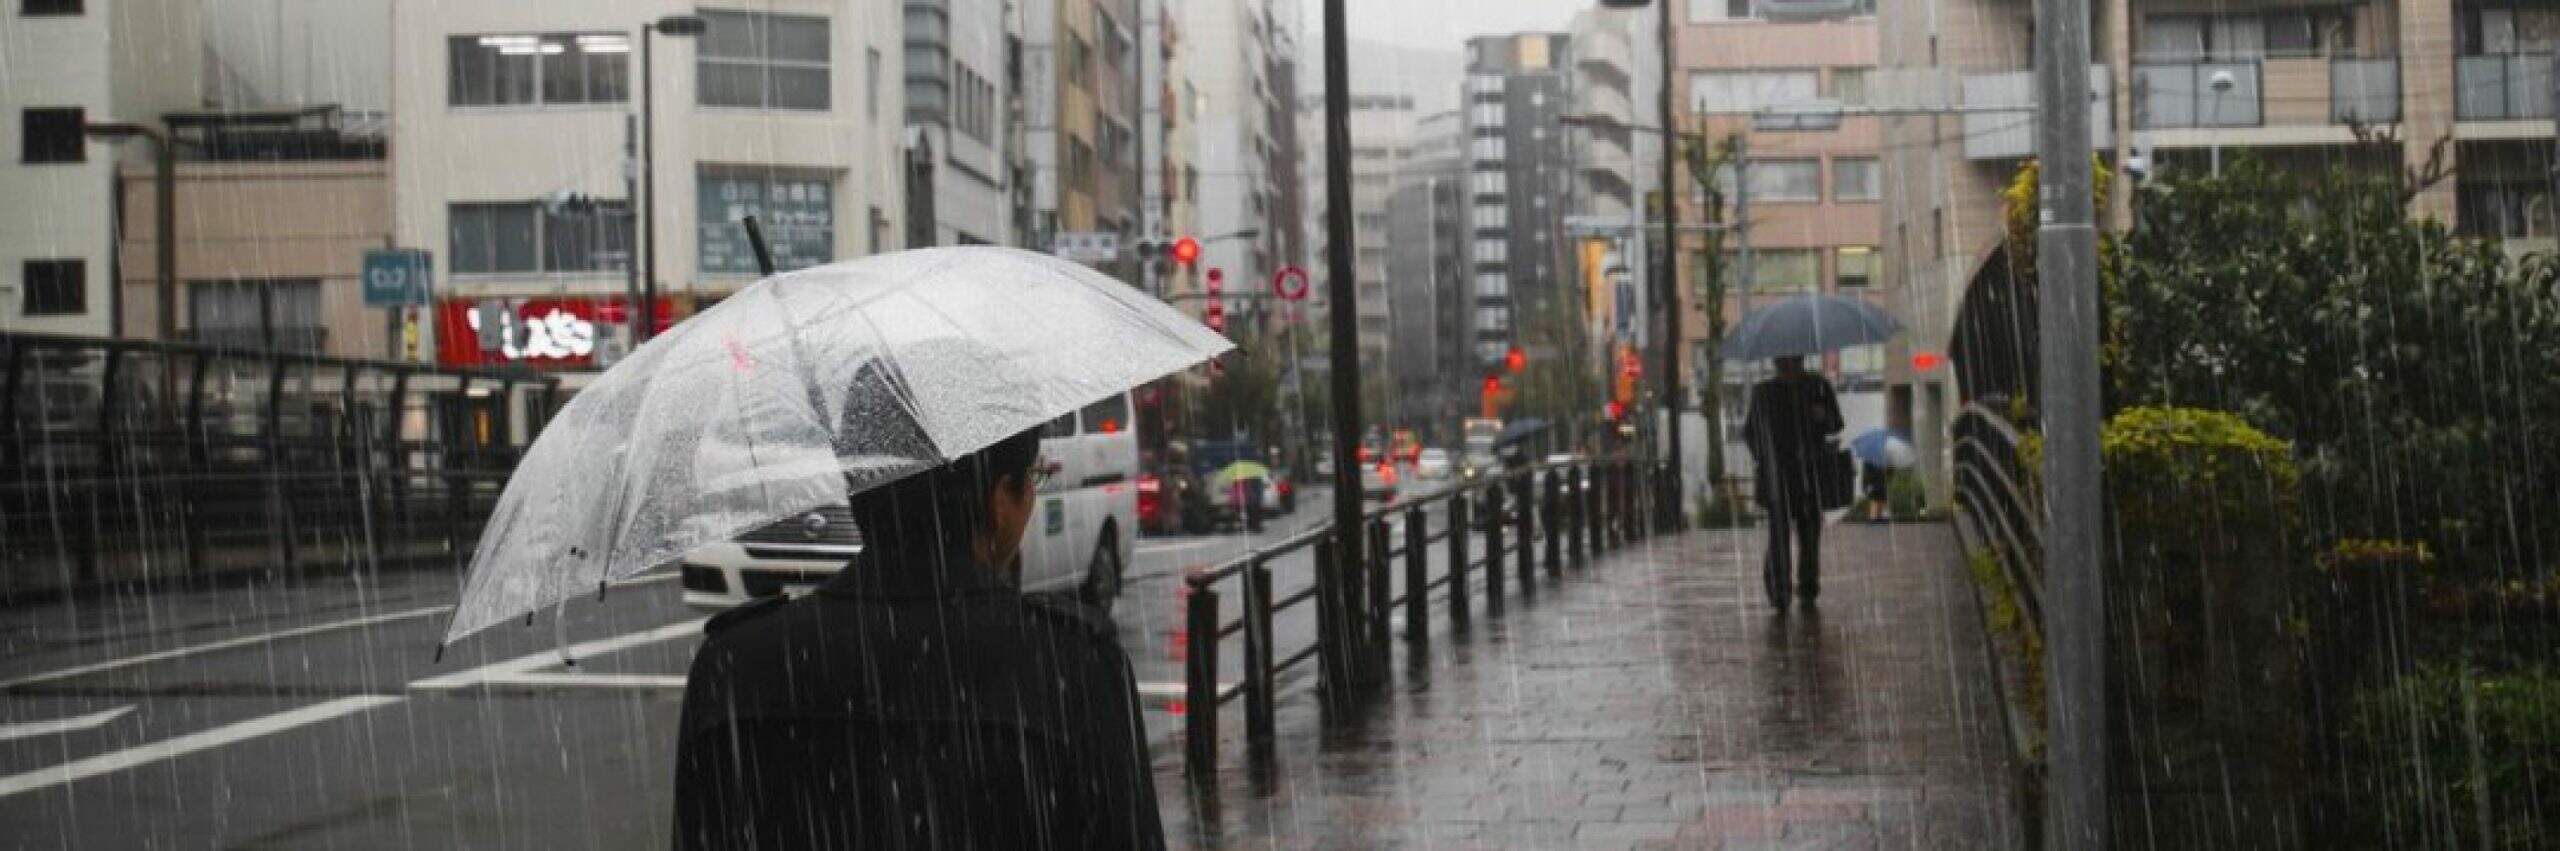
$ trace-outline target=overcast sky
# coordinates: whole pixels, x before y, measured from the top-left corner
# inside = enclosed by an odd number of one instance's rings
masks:
[[[1461,49],[1465,40],[1472,36],[1530,31],[1563,31],[1578,10],[1597,5],[1597,0],[1345,0],[1351,38],[1452,51]],[[1300,7],[1302,49],[1312,53],[1319,49],[1322,30],[1322,0],[1294,0]]]

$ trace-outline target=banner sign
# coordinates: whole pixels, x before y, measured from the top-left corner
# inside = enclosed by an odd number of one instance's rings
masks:
[[[596,368],[601,337],[620,334],[629,317],[626,299],[621,296],[599,297],[568,296],[515,299],[447,299],[437,304],[436,330],[438,362],[450,366],[520,365],[548,369]],[[495,351],[482,351],[482,315],[496,316],[502,325]],[[657,302],[657,331],[664,332],[671,324],[672,298],[661,296]],[[474,308],[495,302],[502,309],[478,310]]]

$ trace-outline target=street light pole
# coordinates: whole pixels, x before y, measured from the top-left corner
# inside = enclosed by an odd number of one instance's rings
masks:
[[[1361,428],[1356,269],[1354,257],[1345,0],[1323,0],[1322,70],[1324,82],[1323,153],[1325,160],[1327,267],[1331,413],[1333,424],[1334,487],[1333,550],[1329,573],[1319,576],[1319,617],[1324,634],[1319,643],[1327,700],[1340,708],[1355,690],[1365,690],[1371,674],[1364,616],[1355,604],[1354,584],[1365,576],[1362,491],[1357,452]]]
[[[673,37],[690,37],[702,34],[707,25],[703,18],[693,15],[668,15],[642,25],[640,72],[641,158],[641,184],[645,201],[641,211],[642,244],[646,245],[642,261],[642,302],[637,311],[641,323],[635,345],[653,336],[657,322],[658,274],[655,224],[654,149],[652,35],[661,33]]]
[[[2044,557],[2050,592],[2045,628],[2050,645],[2048,674],[2052,733],[2046,847],[2103,850],[2109,838],[2105,687],[2106,612],[2102,552],[2098,297],[2092,179],[2089,81],[2090,45],[2088,0],[2035,0],[2041,202],[2038,256],[2040,350],[2046,525]]]
[[[1662,399],[1666,414],[1666,448],[1671,459],[1658,500],[1657,525],[1666,531],[1680,528],[1684,515],[1680,502],[1685,490],[1682,479],[1683,454],[1680,416],[1682,393],[1678,364],[1683,319],[1677,282],[1678,261],[1677,142],[1673,94],[1676,69],[1676,33],[1671,0],[1655,0],[1659,15],[1660,71],[1658,102],[1662,140],[1660,185],[1664,211],[1661,235],[1664,257],[1657,270],[1657,290],[1663,326],[1659,363]],[[1722,310],[1720,303],[1706,309]]]
[[[139,136],[150,140],[154,144],[155,180],[155,241],[157,322],[156,329],[158,339],[167,343],[177,339],[176,320],[177,307],[175,182],[176,150],[172,140],[162,131],[137,123],[88,123],[83,130],[88,137],[109,141],[118,141]]]

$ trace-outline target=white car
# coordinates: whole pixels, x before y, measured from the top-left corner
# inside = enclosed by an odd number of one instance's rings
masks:
[[[1413,466],[1414,474],[1417,479],[1432,481],[1444,481],[1454,476],[1457,469],[1455,460],[1448,450],[1439,448],[1426,448],[1419,451]]]
[[[1136,496],[1137,450],[1129,398],[1123,393],[1054,420],[1043,427],[1039,462],[1050,474],[1037,492],[1039,503],[1025,529],[1018,576],[1021,590],[1033,594],[1073,594],[1107,612],[1120,591],[1125,567],[1133,555],[1137,526]],[[821,583],[861,551],[861,538],[846,506],[835,505],[808,512],[687,553],[681,567],[684,602],[699,608],[725,608],[776,593],[801,594]]]

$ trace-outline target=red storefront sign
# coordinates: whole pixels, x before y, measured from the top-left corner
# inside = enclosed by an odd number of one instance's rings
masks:
[[[607,336],[619,336],[629,317],[628,304],[622,296],[603,297],[544,297],[496,300],[512,304],[512,319],[506,327],[506,342],[495,352],[482,351],[479,318],[472,309],[484,299],[445,299],[437,305],[436,337],[439,363],[452,366],[493,365],[520,365],[547,369],[592,368],[596,348]],[[671,325],[672,298],[658,298],[656,329],[662,332]]]

